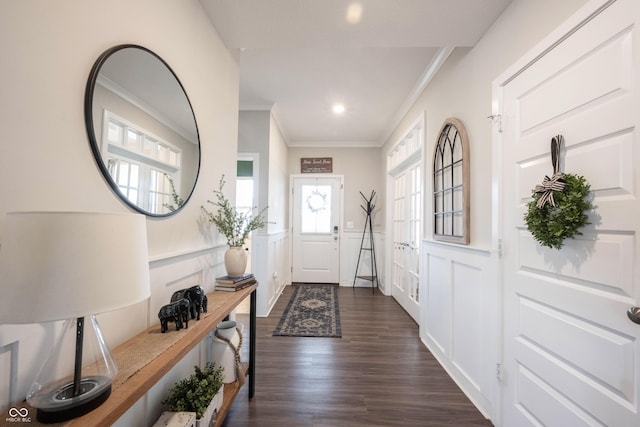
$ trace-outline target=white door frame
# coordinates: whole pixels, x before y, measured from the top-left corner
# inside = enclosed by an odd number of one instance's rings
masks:
[[[405,132],[388,152],[385,177],[386,183],[386,198],[387,212],[385,221],[388,238],[385,245],[385,266],[384,280],[380,289],[386,296],[393,296],[393,261],[394,247],[393,214],[394,188],[396,177],[416,165],[420,166],[421,176],[421,198],[422,202],[421,221],[421,234],[416,245],[420,253],[420,275],[424,274],[422,262],[423,241],[425,237],[425,229],[426,219],[425,206],[431,206],[426,202],[427,174],[425,157],[426,147],[425,138],[426,112],[421,112]],[[422,294],[419,303],[419,314],[415,320],[419,324],[422,317],[421,313],[424,309],[424,303],[426,295]],[[419,283],[419,291],[423,291]]]
[[[338,179],[340,183],[339,205],[338,220],[338,258],[339,260],[342,252],[342,245],[344,209],[344,175],[334,174],[321,174],[306,173],[302,174],[291,174],[289,181],[289,231],[291,235],[291,239],[289,239],[289,248],[291,264],[291,273],[293,273],[293,264],[294,260],[293,253],[293,231],[294,200],[293,196],[294,184],[295,179],[312,179],[316,178],[323,179]],[[342,284],[341,269],[340,264],[338,267],[338,283]]]
[[[413,298],[411,294],[411,274],[421,272],[422,250],[422,233],[424,222],[422,217],[424,196],[424,170],[423,163],[417,159],[395,174],[390,176],[393,183],[391,198],[393,202],[389,207],[392,224],[391,234],[392,252],[388,255],[391,260],[391,278],[390,282],[391,294],[418,325],[420,321],[420,297]],[[414,220],[410,207],[411,196],[415,190],[411,185],[411,172],[418,168],[418,182],[419,188],[417,192],[420,198],[419,234],[412,242],[405,238],[403,242],[399,242],[395,231],[396,216],[395,203],[397,194],[395,190],[397,180],[401,177],[404,181],[405,193],[402,199],[404,213],[402,223],[404,228],[403,233],[410,233],[410,222]],[[396,270],[396,253],[401,253],[401,261],[405,264],[402,268],[402,277],[398,279],[401,285],[396,287],[396,281],[394,277]],[[420,278],[416,276],[415,291],[419,296],[420,286]],[[415,265],[409,264],[414,256],[417,262]]]

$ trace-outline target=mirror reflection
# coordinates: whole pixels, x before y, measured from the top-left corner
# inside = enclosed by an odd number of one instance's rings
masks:
[[[85,99],[85,117],[88,134],[94,156],[106,180],[121,199],[137,211],[153,216],[166,216],[176,212],[187,202],[195,186],[199,170],[200,158],[199,138],[194,115],[188,98],[180,82],[168,65],[150,50],[137,45],[121,45],[108,50],[100,56],[94,65],[87,84]]]

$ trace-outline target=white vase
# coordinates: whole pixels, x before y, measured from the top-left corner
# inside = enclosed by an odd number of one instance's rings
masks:
[[[246,250],[242,247],[229,247],[225,253],[224,258],[225,268],[228,276],[233,278],[240,277],[245,273],[247,262],[247,254]]]
[[[234,351],[228,343],[216,337],[214,333],[211,345],[211,360],[214,364],[224,367],[223,376],[223,382],[225,384],[234,382],[238,379],[236,371],[236,356]],[[239,324],[234,321],[224,321],[217,325],[216,330],[219,335],[227,339],[240,351],[241,339],[240,335],[243,331],[243,325]],[[240,333],[236,330],[240,328]]]

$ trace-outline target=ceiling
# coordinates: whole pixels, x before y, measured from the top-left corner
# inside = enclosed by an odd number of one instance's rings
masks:
[[[454,47],[473,47],[512,0],[199,0],[228,49],[239,49],[240,81],[240,110],[272,110],[288,145],[294,147],[377,147],[382,145]],[[341,114],[332,113],[334,103],[342,103],[346,110]]]

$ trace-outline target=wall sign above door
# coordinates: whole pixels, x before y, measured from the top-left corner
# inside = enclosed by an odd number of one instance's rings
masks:
[[[301,158],[301,173],[333,173],[333,157],[316,157],[314,158]]]

